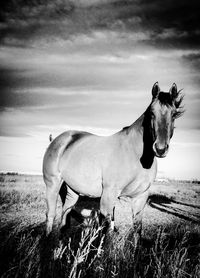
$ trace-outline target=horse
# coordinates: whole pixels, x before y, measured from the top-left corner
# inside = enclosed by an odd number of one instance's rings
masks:
[[[152,101],[143,114],[131,125],[110,136],[99,136],[83,131],[70,130],[61,134],[51,142],[45,153],[43,161],[43,176],[46,187],[47,212],[46,217],[46,235],[51,233],[56,212],[56,205],[59,193],[62,200],[62,204],[61,227],[65,226],[68,214],[75,205],[80,195],[100,198],[100,213],[108,221],[110,230],[115,229],[114,216],[115,207],[118,200],[129,200],[131,208],[133,223],[141,223],[143,211],[149,195],[149,189],[156,176],[157,170],[157,166],[156,157],[161,158],[165,157],[168,153],[170,140],[173,134],[174,128],[174,121],[183,114],[183,106],[181,106],[183,98],[181,90],[177,91],[177,86],[174,82],[168,93],[161,91],[157,81],[152,88]],[[61,194],[61,187],[64,182],[66,185],[66,195],[64,199]]]

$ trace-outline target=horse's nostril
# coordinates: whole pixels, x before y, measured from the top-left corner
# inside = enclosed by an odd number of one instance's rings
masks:
[[[165,149],[156,149],[158,154],[161,155],[163,155],[165,153]]]
[[[166,150],[168,149],[168,145],[165,146],[167,147],[161,148],[156,144],[155,143],[155,148],[158,155],[161,156],[164,154],[165,154]]]

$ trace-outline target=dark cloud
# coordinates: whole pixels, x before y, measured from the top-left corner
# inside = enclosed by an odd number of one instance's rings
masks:
[[[199,52],[197,53],[192,53],[187,55],[183,55],[182,58],[188,63],[197,69],[200,70],[200,54]]]
[[[45,78],[43,75],[43,80],[32,71],[30,75],[24,70],[6,70],[0,69],[0,112],[5,110],[8,108],[17,108],[17,109],[29,107],[35,108],[55,105],[55,98],[56,100],[56,108],[58,109],[61,105],[69,103],[76,103],[80,106],[80,102],[84,101],[85,96],[77,94],[70,94],[64,93],[59,94],[59,90],[56,90],[56,88],[52,89],[55,84],[55,77],[49,84],[51,89],[45,88],[47,82],[43,82],[47,79],[51,80],[51,77],[47,75]],[[58,82],[61,87],[64,85]],[[37,90],[33,87],[39,87]]]
[[[200,83],[200,77],[199,73],[200,69],[200,52],[198,51],[193,52],[195,53],[191,53],[189,54],[181,56],[183,63],[184,66],[189,68],[190,69],[190,73],[192,73],[191,78],[191,82],[193,82],[199,89]],[[198,91],[198,99],[200,99],[199,90]]]
[[[24,77],[27,72],[27,70],[12,69],[0,69],[0,107],[1,111],[5,109],[7,107],[21,107],[29,105],[35,105],[39,102],[38,101],[34,96],[31,96],[27,94],[24,98],[24,94],[19,92],[20,93],[16,93],[16,89],[19,88],[24,85],[30,83]]]
[[[200,2],[196,0],[185,1],[176,1],[168,0],[164,1],[158,0],[149,1],[141,0],[131,0],[101,1],[51,0],[41,1],[37,0],[27,1],[23,0],[19,1],[10,0],[1,2],[1,10],[0,14],[1,24],[0,26],[2,43],[11,44],[22,44],[31,43],[34,39],[39,40],[45,37],[52,40],[59,36],[67,40],[72,36],[80,34],[88,34],[97,30],[109,30],[126,33],[130,33],[138,31],[143,32],[148,31],[151,35],[147,42],[162,47],[168,47],[173,45],[177,47],[200,46]]]

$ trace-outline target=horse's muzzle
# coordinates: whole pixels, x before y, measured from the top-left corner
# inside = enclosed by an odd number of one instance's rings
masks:
[[[169,145],[167,144],[163,147],[164,146],[157,144],[159,143],[154,143],[153,148],[155,155],[160,158],[164,158],[167,154],[169,147]]]

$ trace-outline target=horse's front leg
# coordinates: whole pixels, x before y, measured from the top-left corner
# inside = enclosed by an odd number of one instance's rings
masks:
[[[147,201],[149,193],[148,190],[131,199],[132,217],[133,223],[133,227],[135,232],[135,236],[137,239],[141,237],[142,227],[142,221],[143,211]]]
[[[105,217],[109,224],[109,228],[113,231],[115,229],[114,214],[115,210],[115,206],[117,199],[117,193],[114,187],[112,186],[106,186],[108,187],[104,187],[103,190],[100,202],[100,210],[101,214]]]

